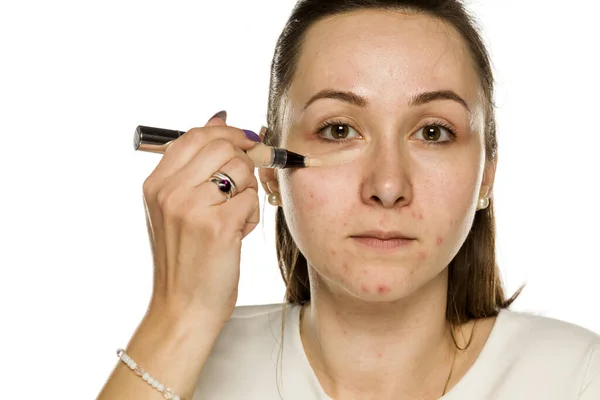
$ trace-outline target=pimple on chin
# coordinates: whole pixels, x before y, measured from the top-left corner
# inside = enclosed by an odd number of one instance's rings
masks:
[[[361,283],[361,291],[366,294],[369,294],[370,292],[370,291],[367,285],[363,283],[362,285]]]
[[[442,244],[443,240],[441,237],[437,237],[436,241],[436,245],[437,243],[438,245]]]
[[[383,295],[384,294],[388,293],[391,290],[389,286],[385,285],[380,285],[377,290],[379,294]]]

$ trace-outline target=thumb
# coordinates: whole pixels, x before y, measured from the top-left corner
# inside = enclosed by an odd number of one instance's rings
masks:
[[[210,118],[205,126],[205,127],[212,126],[227,126],[226,121],[227,116],[227,112],[225,111],[220,111]]]

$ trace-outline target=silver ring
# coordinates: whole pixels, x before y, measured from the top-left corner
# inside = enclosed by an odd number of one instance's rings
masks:
[[[208,181],[215,183],[220,191],[226,195],[226,200],[229,201],[232,197],[236,195],[237,191],[236,185],[232,178],[226,174],[221,172],[215,172]]]

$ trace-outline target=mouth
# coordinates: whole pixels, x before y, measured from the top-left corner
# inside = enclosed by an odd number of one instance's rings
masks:
[[[417,239],[397,231],[370,231],[350,236],[351,238],[362,245],[375,249],[384,250],[390,250],[407,247]]]

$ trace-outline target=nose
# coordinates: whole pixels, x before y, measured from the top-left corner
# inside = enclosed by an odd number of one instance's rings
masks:
[[[387,208],[400,207],[409,203],[412,197],[412,185],[410,179],[410,159],[408,153],[401,150],[398,145],[391,146],[387,143],[381,144],[374,149],[366,161],[366,166],[361,189],[361,196],[364,203],[372,205]]]

